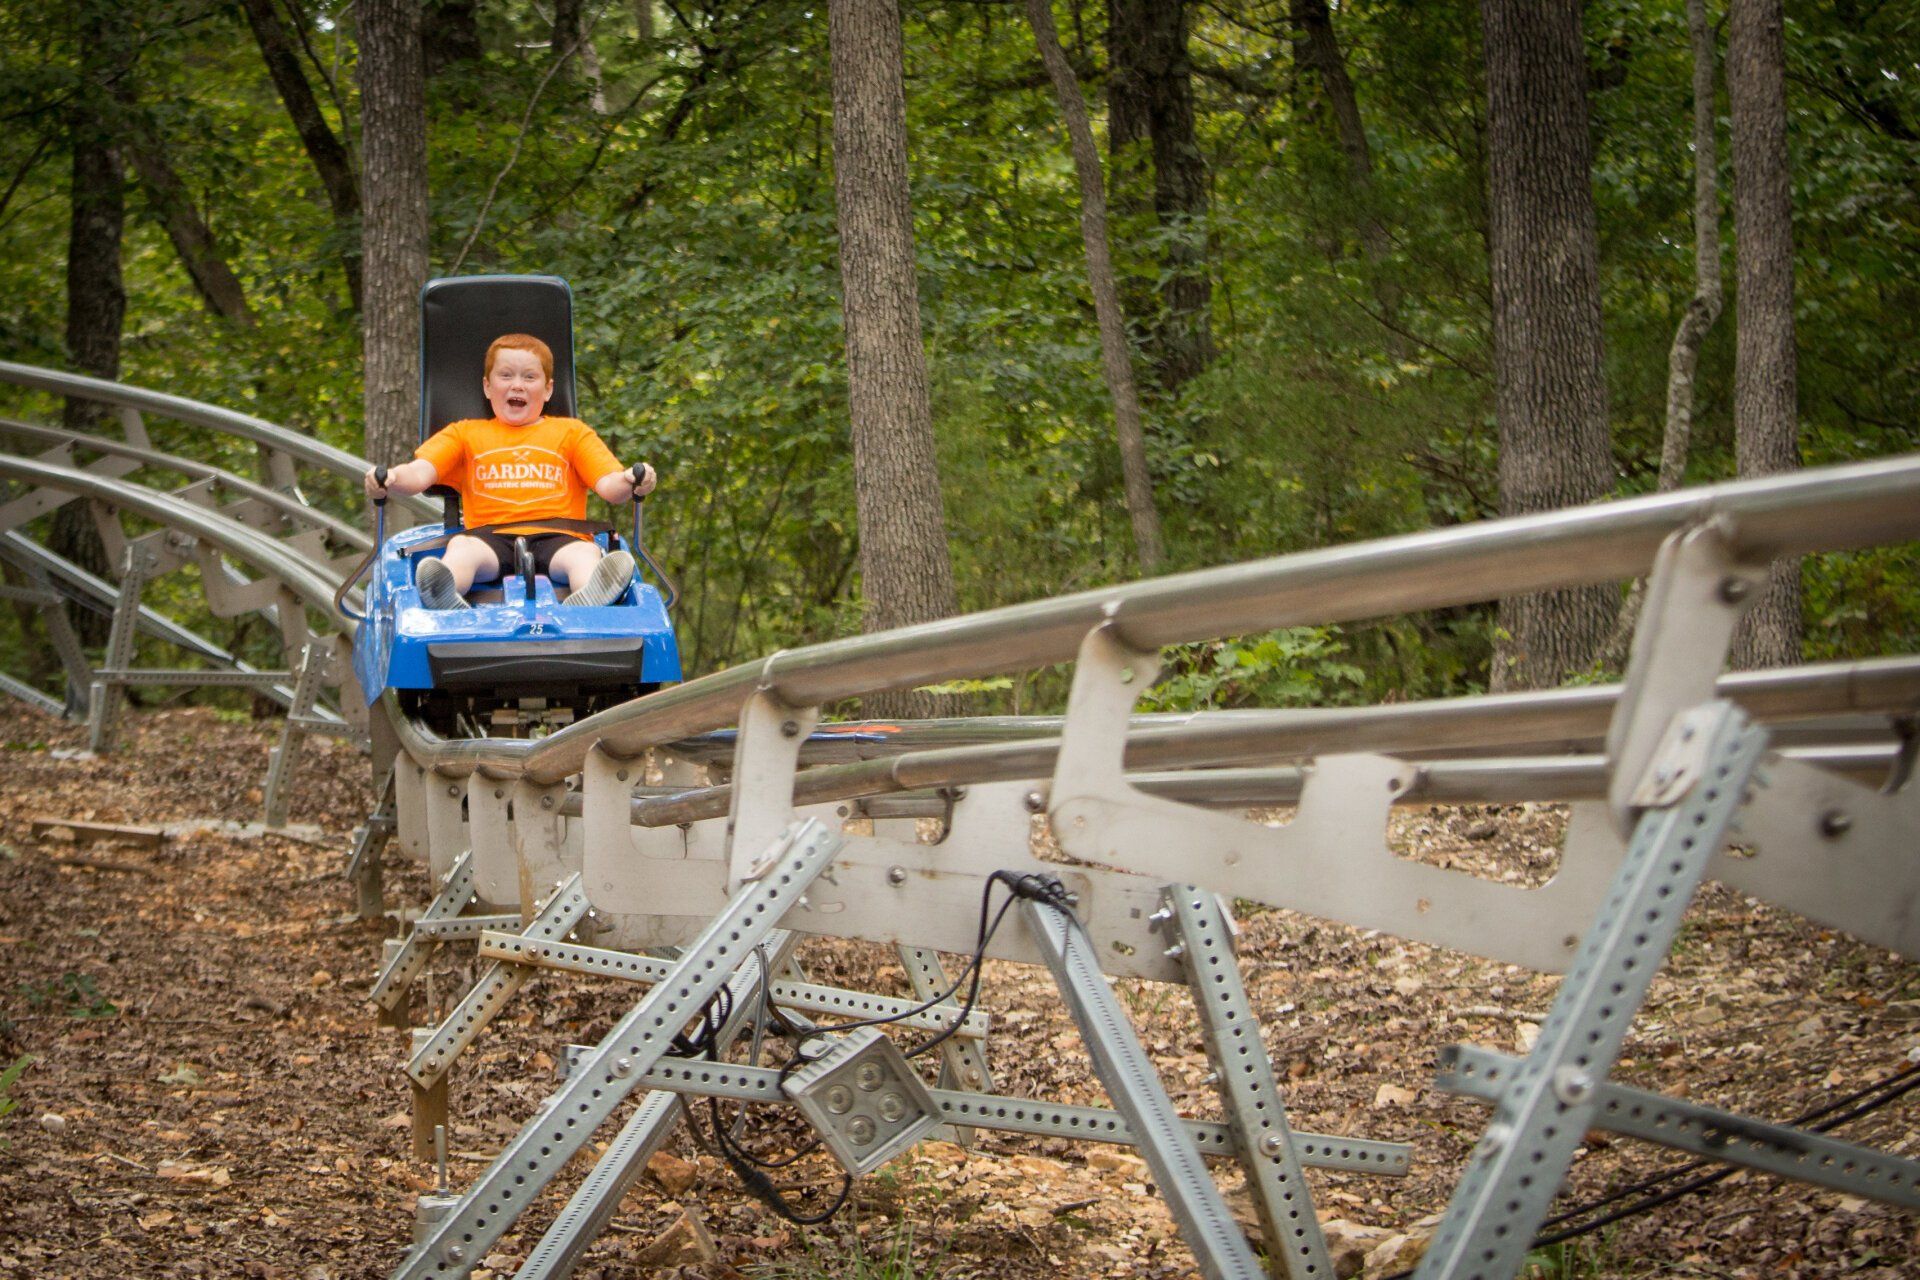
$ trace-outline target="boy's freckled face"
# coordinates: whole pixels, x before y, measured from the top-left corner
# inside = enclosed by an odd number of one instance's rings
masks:
[[[483,383],[486,395],[495,416],[509,425],[527,425],[539,419],[553,390],[553,383],[544,370],[538,356],[531,352],[514,349],[503,349],[496,352],[493,368],[485,377]]]

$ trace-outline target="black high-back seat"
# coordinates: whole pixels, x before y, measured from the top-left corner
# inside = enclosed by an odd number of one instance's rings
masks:
[[[547,343],[554,353],[554,391],[544,412],[553,417],[576,417],[571,292],[565,280],[551,276],[495,275],[442,278],[429,281],[421,291],[421,441],[456,420],[491,417],[492,411],[482,388],[485,352],[494,339],[509,333],[527,333]],[[446,529],[461,528],[460,498],[450,486],[437,486],[427,491],[444,499]]]

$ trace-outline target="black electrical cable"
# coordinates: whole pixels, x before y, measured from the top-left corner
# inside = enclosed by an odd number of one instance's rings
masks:
[[[1920,1086],[1920,1064],[1910,1065],[1882,1080],[1796,1116],[1786,1123],[1790,1127],[1809,1126],[1813,1132],[1824,1133],[1879,1109]],[[1591,1221],[1535,1236],[1529,1251],[1547,1248],[1663,1206],[1703,1190],[1742,1171],[1742,1166],[1725,1164],[1666,1191],[1643,1198]],[[1543,1228],[1583,1218],[1601,1208],[1639,1194],[1715,1162],[1696,1159],[1550,1217],[1542,1223]],[[1409,1280],[1415,1272],[1408,1270],[1387,1275],[1383,1280]],[[1883,1095],[1841,1112],[1853,1103],[1877,1093]]]
[[[931,1038],[903,1052],[909,1059],[924,1055],[955,1034],[977,1005],[985,951],[1015,901],[1023,898],[1044,902],[1062,911],[1071,910],[1072,897],[1058,879],[1048,875],[1001,870],[991,873],[983,890],[975,946],[967,964],[945,990],[920,1003],[891,1015],[801,1029],[785,1023],[799,1041],[863,1028],[893,1024],[933,1009],[952,997],[963,983],[969,983],[969,992],[956,1017]],[[988,922],[993,885],[1002,884],[1010,895]],[[796,1069],[810,1060],[800,1060],[789,1068]]]
[[[818,1059],[805,1053],[806,1041],[859,1028],[895,1023],[934,1008],[952,997],[964,981],[969,983],[968,993],[955,1018],[934,1036],[904,1053],[909,1058],[924,1055],[953,1035],[972,1013],[978,1001],[985,951],[1016,899],[1041,901],[1065,913],[1071,909],[1073,897],[1055,876],[1001,870],[991,874],[983,888],[975,946],[967,964],[946,990],[917,1005],[887,1016],[828,1026],[796,1026],[771,1001],[772,975],[761,952],[762,978],[760,985],[763,1019],[778,1024],[793,1043],[793,1051],[779,1071],[781,1085],[796,1071]],[[829,1205],[811,1215],[797,1210],[763,1170],[786,1168],[819,1147],[818,1137],[780,1160],[766,1160],[747,1150],[727,1131],[717,1097],[709,1097],[709,1119],[716,1148],[747,1189],[780,1216],[799,1225],[818,1225],[834,1217],[850,1197],[853,1175],[844,1174],[840,1190]],[[731,998],[715,1017],[717,997],[702,1010],[702,1030],[696,1035],[675,1037],[675,1052],[686,1049],[680,1056],[703,1054],[717,1061],[719,1029],[731,1012]],[[997,883],[1007,888],[1008,898],[989,920],[993,887]]]

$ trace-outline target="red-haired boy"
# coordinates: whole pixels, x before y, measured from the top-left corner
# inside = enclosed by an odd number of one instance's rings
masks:
[[[540,338],[511,333],[494,340],[486,354],[482,384],[494,417],[452,422],[420,445],[413,460],[388,470],[384,489],[369,469],[364,482],[369,496],[411,495],[443,482],[461,492],[463,519],[469,527],[584,518],[588,489],[614,505],[651,493],[657,480],[651,467],[644,466],[638,484],[591,428],[576,419],[545,416],[544,409],[554,390],[552,351]],[[577,533],[554,531],[527,535],[537,571],[574,586],[565,605],[604,605],[623,594],[634,573],[634,557],[623,549],[605,557],[592,539]],[[415,574],[422,600],[428,608],[466,608],[465,594],[476,581],[492,581],[512,559],[512,539],[482,531],[454,536],[440,558],[421,557]]]

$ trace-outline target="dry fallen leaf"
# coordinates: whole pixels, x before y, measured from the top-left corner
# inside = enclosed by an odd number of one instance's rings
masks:
[[[157,1176],[185,1184],[224,1187],[231,1185],[231,1171],[225,1167],[215,1166],[200,1166],[169,1160],[161,1163],[156,1170]]]

